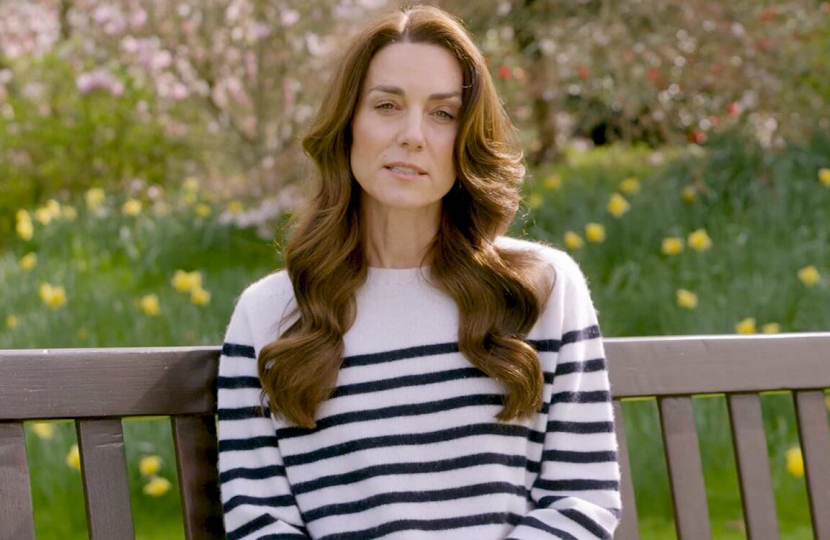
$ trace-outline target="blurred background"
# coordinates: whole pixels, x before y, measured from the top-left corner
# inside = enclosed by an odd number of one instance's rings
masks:
[[[397,3],[381,0],[0,0],[0,349],[32,348],[220,345],[236,297],[247,284],[281,267],[282,226],[305,192],[312,169],[298,146],[343,44],[372,15]],[[830,3],[821,1],[597,0],[446,0],[433,2],[462,18],[484,53],[505,105],[522,136],[528,168],[523,205],[509,234],[547,241],[571,253],[587,273],[605,336],[805,332],[830,330]],[[73,423],[57,421],[26,425],[38,538],[87,538]],[[164,418],[124,421],[137,536],[142,539],[183,538],[169,425]],[[675,538],[657,410],[653,399],[624,403],[641,533],[645,539]],[[694,399],[715,539],[746,538],[724,396]],[[791,395],[775,392],[762,398],[782,538],[812,539]]]

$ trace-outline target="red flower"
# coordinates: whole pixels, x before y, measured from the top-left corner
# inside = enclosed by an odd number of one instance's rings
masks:
[[[584,80],[588,78],[590,73],[589,69],[585,66],[584,65],[579,67],[577,71],[577,75],[579,79]]]
[[[509,79],[511,75],[511,71],[509,67],[510,66],[502,65],[498,68],[498,75],[500,79],[505,80]]]
[[[688,134],[688,138],[689,142],[696,144],[703,144],[707,139],[706,135],[703,131],[698,129],[693,131]]]
[[[731,102],[727,107],[727,114],[730,116],[737,116],[740,112],[740,105],[736,102]]]
[[[776,17],[777,13],[775,7],[770,7],[763,10],[760,15],[759,20],[762,22],[766,22],[772,20]]]

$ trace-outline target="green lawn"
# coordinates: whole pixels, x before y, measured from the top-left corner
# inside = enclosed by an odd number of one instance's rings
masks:
[[[713,141],[704,158],[684,149],[664,152],[661,164],[646,150],[613,148],[573,155],[566,164],[533,172],[525,193],[534,206],[518,217],[510,232],[563,245],[563,234],[570,229],[585,237],[585,223],[596,222],[605,226],[605,240],[571,251],[588,276],[605,336],[732,334],[738,321],[753,316],[759,325],[776,322],[784,332],[826,331],[830,324],[830,189],[817,181],[817,169],[830,166],[830,142],[825,139],[774,154],[734,139]],[[33,348],[219,345],[236,298],[247,284],[281,266],[273,242],[259,238],[252,229],[219,224],[216,218],[226,203],[212,202],[213,215],[205,220],[175,194],[168,196],[174,212],[156,216],[147,203],[139,217],[122,216],[123,198],[110,193],[105,217],[93,217],[78,200],[76,221],[55,220],[47,226],[35,221],[32,241],[13,240],[0,256],[0,284],[4,293],[0,314],[0,348]],[[183,538],[169,426],[158,419],[124,423],[138,538]],[[72,423],[58,423],[51,439],[42,439],[26,426],[38,539],[87,537],[79,473],[66,465],[65,458],[75,440]],[[648,399],[623,405],[643,539],[675,538],[656,404]],[[714,538],[746,538],[741,531],[741,505],[724,397],[696,398],[695,404]],[[777,393],[762,399],[780,526],[784,539],[810,538],[804,480],[786,473],[785,451],[798,444],[791,397]],[[145,495],[137,461],[148,455],[160,455],[163,465],[158,475],[173,482],[169,491],[158,497]],[[213,294],[208,306],[200,306],[170,284],[176,270],[201,271],[204,289]],[[713,242],[710,249],[698,252],[688,246],[676,257],[660,253],[663,237],[683,237],[704,228]],[[624,195],[631,209],[619,218],[610,215],[605,206],[622,179],[634,176],[641,182],[640,192]],[[37,294],[43,282],[65,287],[67,303],[55,309],[48,308]],[[694,311],[677,306],[675,294],[680,287],[696,293],[700,302]],[[798,278],[799,269],[813,264],[823,278],[810,288]],[[160,313],[149,317],[137,303],[147,294],[158,295]],[[19,259],[29,252],[38,254],[37,265],[27,272],[20,268]],[[685,202],[681,193],[689,185],[697,186],[695,201]],[[562,187],[545,187],[545,179],[556,172]],[[15,329],[3,324],[9,315],[17,318]]]

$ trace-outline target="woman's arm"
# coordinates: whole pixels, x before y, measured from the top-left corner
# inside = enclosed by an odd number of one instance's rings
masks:
[[[269,416],[261,416],[258,411],[261,386],[258,375],[252,336],[246,312],[244,292],[236,305],[227,330],[219,363],[218,392],[218,409],[219,469],[224,522],[228,540],[247,540],[263,537],[309,539],[287,479],[273,423]]]
[[[619,488],[620,475],[617,458],[617,444],[605,354],[597,318],[585,278],[574,261],[573,266],[559,278],[565,280],[564,305],[564,323],[552,393],[540,472],[530,494],[537,507],[525,516],[507,538],[514,540],[530,540],[556,538],[569,540],[611,539],[619,522],[621,506]]]

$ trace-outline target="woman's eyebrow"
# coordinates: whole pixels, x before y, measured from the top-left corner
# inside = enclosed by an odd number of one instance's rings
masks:
[[[389,85],[379,85],[370,89],[369,92],[376,91],[404,96],[405,92],[400,87]],[[448,99],[454,97],[461,97],[461,92],[457,91],[452,92],[436,93],[429,95],[428,100],[439,100]]]

